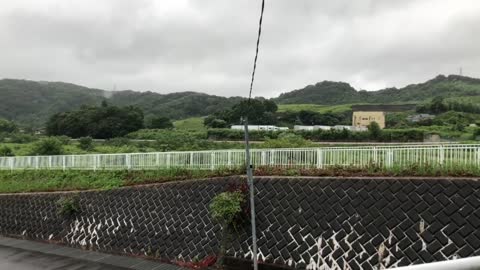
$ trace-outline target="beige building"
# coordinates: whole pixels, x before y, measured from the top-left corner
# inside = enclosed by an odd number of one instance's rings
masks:
[[[352,126],[359,128],[364,128],[368,126],[371,122],[377,122],[382,129],[386,127],[386,122],[385,117],[387,112],[396,112],[411,111],[415,110],[415,104],[386,105],[380,104],[375,105],[352,105],[353,116],[352,117]]]
[[[353,112],[352,121],[352,125],[355,127],[367,127],[370,123],[375,122],[377,122],[381,129],[385,128],[385,112],[381,111],[355,111]]]

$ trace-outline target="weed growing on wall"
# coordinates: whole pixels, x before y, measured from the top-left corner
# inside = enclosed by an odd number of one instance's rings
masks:
[[[77,197],[73,196],[68,196],[70,197],[64,197],[60,198],[57,202],[57,208],[58,206],[57,213],[60,215],[64,217],[69,217],[78,213],[80,209],[78,204],[78,200]]]
[[[214,197],[210,206],[210,211],[212,218],[220,224],[222,229],[221,244],[217,263],[220,267],[223,265],[228,243],[233,234],[236,230],[236,226],[238,225],[238,220],[243,217],[246,200],[246,193],[239,189],[235,189],[235,190],[223,192]]]

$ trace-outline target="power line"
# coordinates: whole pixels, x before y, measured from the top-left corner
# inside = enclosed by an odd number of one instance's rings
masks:
[[[259,22],[258,34],[256,46],[256,51],[255,55],[253,68],[249,93],[249,101],[251,98],[252,92],[255,75],[257,62],[258,57],[259,47],[260,42],[261,34],[262,27],[263,17],[265,2],[266,1],[262,0],[261,12]]]

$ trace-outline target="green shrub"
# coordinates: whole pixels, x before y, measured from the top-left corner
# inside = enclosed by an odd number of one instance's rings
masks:
[[[227,248],[227,244],[230,236],[230,232],[233,227],[235,227],[235,222],[239,216],[242,212],[242,206],[246,199],[245,194],[239,191],[232,192],[228,191],[219,194],[214,197],[210,206],[210,211],[212,218],[221,224],[222,230],[220,253],[218,257],[218,264],[223,266],[223,260],[226,253]]]
[[[61,141],[56,138],[52,137],[48,137],[40,140],[35,143],[34,143],[31,155],[59,155],[63,154],[63,146],[61,142]]]
[[[59,136],[54,136],[54,138],[58,139],[61,143],[63,145],[69,145],[71,141],[71,138],[67,136],[63,135]]]
[[[14,156],[13,150],[10,147],[6,146],[0,146],[0,156]]]
[[[473,133],[473,139],[476,140],[480,140],[480,128],[476,128]]]
[[[0,119],[0,132],[4,132],[11,133],[17,130],[16,124],[12,122],[4,119]]]
[[[372,122],[367,126],[369,134],[370,132],[370,137],[374,139],[378,139],[381,136],[382,132],[382,131],[378,123],[376,122]]]
[[[242,204],[245,200],[245,196],[240,192],[236,191],[234,192],[224,192],[216,195],[210,205],[210,209],[212,217],[223,226],[229,226],[234,225],[234,221],[237,216],[241,213],[242,209]]]
[[[75,214],[79,211],[79,207],[78,202],[76,197],[61,197],[57,202],[57,212],[59,215],[66,216],[66,217],[71,216]]]
[[[313,146],[313,142],[306,140],[301,136],[296,134],[286,132],[280,134],[277,139],[267,139],[264,144],[259,145],[264,148],[293,148],[306,147]]]
[[[93,143],[93,139],[90,137],[82,137],[78,139],[79,144],[79,148],[86,151],[90,151],[94,149]]]
[[[106,141],[105,144],[110,146],[119,147],[126,146],[130,145],[130,140],[128,138],[120,137],[116,137],[118,138],[113,138]]]
[[[174,126],[170,119],[166,117],[160,116],[158,117],[154,117],[148,120],[147,127],[151,129],[172,129]]]

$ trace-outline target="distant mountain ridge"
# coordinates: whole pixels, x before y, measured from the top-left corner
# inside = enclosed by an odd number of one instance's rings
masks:
[[[72,84],[60,82],[40,82],[24,80],[4,79],[0,81],[0,118],[4,118],[28,125],[39,127],[43,126],[44,122],[53,114],[78,108],[83,105],[100,105],[104,99],[111,105],[127,106],[131,105],[140,107],[144,110],[146,117],[155,116],[165,116],[175,119],[180,119],[195,116],[204,116],[230,107],[240,101],[242,97],[233,97],[229,98],[195,92],[183,92],[167,94],[162,94],[150,92],[139,92],[128,90],[115,92],[89,88]]]
[[[284,104],[322,104],[326,105],[337,104],[360,103],[377,103],[420,102],[438,96],[448,97],[467,96],[475,96],[480,95],[480,79],[473,78],[455,75],[444,76],[440,75],[424,83],[416,84],[412,84],[402,88],[389,88],[376,91],[364,91],[366,90],[357,91],[347,83],[339,82],[325,81],[296,90],[281,94],[279,97],[274,99],[277,103]]]
[[[205,116],[230,107],[244,98],[240,97],[224,97],[191,91],[166,94],[162,94],[151,92],[138,92],[130,90],[120,91],[111,91],[89,88],[69,83],[3,79],[0,83],[0,118],[4,118],[28,125],[40,127],[53,114],[78,108],[83,105],[98,105],[105,99],[109,104],[123,106],[134,105],[143,109],[147,117],[158,115],[166,116],[175,119],[179,119],[196,116]],[[389,88],[377,91],[358,91],[347,83],[341,82],[324,81],[282,94],[273,100],[280,104],[315,104],[332,105],[357,103],[416,103],[425,101],[436,96],[453,97],[459,97],[480,96],[480,79],[454,75],[445,76],[441,75],[423,83],[409,85],[402,88]]]

